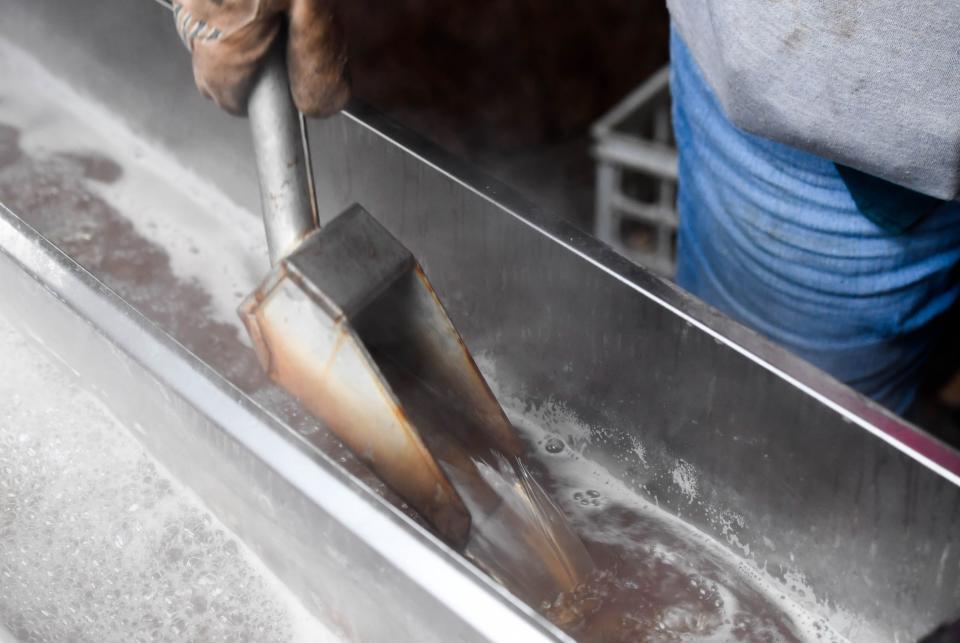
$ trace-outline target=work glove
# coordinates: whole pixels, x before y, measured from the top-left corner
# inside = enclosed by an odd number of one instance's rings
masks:
[[[174,0],[173,15],[181,39],[192,53],[195,82],[200,92],[229,112],[238,115],[246,114],[247,101],[261,66],[272,45],[287,24],[286,59],[292,96],[299,110],[309,116],[328,116],[341,109],[350,95],[346,73],[347,56],[345,43],[333,0]]]

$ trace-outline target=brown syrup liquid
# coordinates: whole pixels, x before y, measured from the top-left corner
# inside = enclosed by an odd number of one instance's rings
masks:
[[[671,526],[628,507],[613,503],[590,510],[590,525],[582,528],[581,535],[598,571],[589,581],[572,592],[559,597],[543,611],[548,617],[579,640],[602,642],[702,640],[766,642],[803,640],[795,624],[771,600],[731,567],[729,561],[710,555],[703,546]],[[602,496],[585,496],[602,503]]]

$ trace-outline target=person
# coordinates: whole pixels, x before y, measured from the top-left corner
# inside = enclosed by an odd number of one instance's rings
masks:
[[[960,293],[960,135],[960,67],[956,31],[960,24],[960,3],[934,1],[907,3],[845,1],[777,2],[668,0],[672,20],[671,47],[675,134],[679,157],[677,281],[682,287],[897,412],[905,413],[915,399],[931,349]]]
[[[900,5],[857,1],[779,2],[669,0],[675,135],[679,152],[678,283],[690,292],[901,414],[914,400],[931,348],[960,292],[960,110],[960,73],[955,34],[960,22],[960,5],[946,0]],[[193,53],[194,76],[200,90],[229,112],[242,115],[259,62],[287,23],[290,83],[295,101],[304,114],[324,116],[339,110],[347,100],[346,48],[333,0],[178,0],[173,11],[179,33]]]

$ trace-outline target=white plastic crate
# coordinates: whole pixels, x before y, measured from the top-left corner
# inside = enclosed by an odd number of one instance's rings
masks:
[[[671,279],[675,272],[677,217],[676,205],[677,153],[673,140],[670,110],[669,67],[663,67],[594,124],[591,131],[594,143],[593,154],[596,161],[596,194],[595,235],[629,258]]]

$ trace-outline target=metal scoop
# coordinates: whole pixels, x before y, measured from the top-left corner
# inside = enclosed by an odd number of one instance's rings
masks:
[[[275,48],[250,98],[248,108],[258,166],[264,222],[273,269],[259,287],[238,309],[262,364],[270,376],[322,420],[391,486],[427,519],[441,536],[528,600],[548,600],[576,585],[593,564],[560,512],[519,463],[522,445],[417,261],[407,249],[359,205],[354,205],[319,229],[303,120],[291,100],[282,52]],[[514,571],[517,564],[531,569]]]

